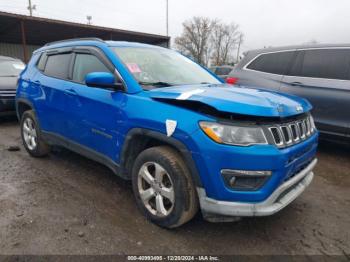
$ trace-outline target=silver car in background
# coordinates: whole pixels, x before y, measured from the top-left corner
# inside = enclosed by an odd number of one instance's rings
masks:
[[[15,58],[4,56],[0,56],[0,117],[7,115],[15,114],[15,99],[17,84],[17,80],[20,73],[25,68],[25,64],[20,60]]]
[[[296,95],[305,98],[310,101],[313,106],[313,115],[317,126],[321,133],[321,137],[326,139],[339,141],[349,143],[350,139],[350,44],[343,45],[309,45],[271,48],[249,51],[229,75],[227,82],[236,84],[245,87],[253,87]]]

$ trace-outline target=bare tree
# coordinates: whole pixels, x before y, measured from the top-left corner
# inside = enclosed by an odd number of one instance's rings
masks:
[[[227,24],[217,22],[214,26],[212,31],[211,40],[210,38],[212,53],[211,59],[213,64],[217,65],[221,65],[230,63],[230,62],[234,61],[234,56],[233,52],[239,42],[242,41],[243,37],[242,33],[238,30],[239,26],[235,23]]]
[[[191,57],[200,64],[207,65],[209,59],[208,55],[210,50],[208,50],[209,46],[209,41],[211,36],[212,30],[216,23],[216,20],[212,20],[206,17],[195,17],[190,20],[185,21],[183,24],[183,31],[181,36],[175,38],[175,44],[177,49],[181,52]]]
[[[183,23],[183,31],[181,36],[175,38],[175,47],[182,53],[191,57],[200,64],[207,66],[210,62],[216,65],[228,64],[234,62],[234,55],[233,53],[236,48],[238,43],[243,41],[243,34],[239,31],[239,27],[236,23],[227,24],[223,23],[216,19],[212,19],[205,17],[193,17],[192,19],[188,20]]]

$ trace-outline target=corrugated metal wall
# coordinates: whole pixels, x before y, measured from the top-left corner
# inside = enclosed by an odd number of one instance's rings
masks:
[[[4,43],[0,42],[0,55],[15,57],[21,59],[22,61],[24,60],[23,53],[23,49],[21,44]],[[28,58],[29,60],[31,56],[33,51],[41,47],[40,46],[28,45],[27,46],[27,50]]]
[[[24,61],[22,44],[18,44],[6,43],[0,42],[0,55],[13,57],[21,59],[23,61]],[[33,51],[40,48],[42,46],[31,45],[27,45],[27,49],[28,59],[29,60],[31,56]],[[158,44],[160,46],[167,47],[168,45],[167,41],[162,43]]]

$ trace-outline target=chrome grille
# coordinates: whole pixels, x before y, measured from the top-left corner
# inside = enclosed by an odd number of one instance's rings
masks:
[[[279,128],[275,127],[270,127],[269,129],[272,134],[273,140],[274,138],[274,143],[278,146],[282,146],[283,144],[283,142],[281,132]]]
[[[310,116],[303,119],[284,124],[279,124],[268,127],[268,129],[273,139],[274,144],[279,147],[285,147],[296,144],[306,139],[312,135],[316,130],[313,121]]]
[[[0,88],[0,98],[14,98],[16,95],[16,90],[11,89],[9,90],[1,90]]]
[[[300,140],[299,134],[298,132],[297,125],[294,123],[290,124],[289,123],[289,127],[292,133],[293,141],[296,142]]]
[[[289,144],[293,142],[292,139],[291,131],[288,126],[281,126],[282,134],[284,138],[286,144]]]

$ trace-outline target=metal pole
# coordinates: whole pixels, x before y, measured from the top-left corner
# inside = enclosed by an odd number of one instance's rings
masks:
[[[237,54],[236,63],[238,63],[239,57],[240,47],[242,39],[242,34],[240,34],[240,37],[238,47]]]
[[[26,44],[26,36],[25,31],[24,22],[25,21],[21,20],[21,28],[22,44],[23,54],[24,62],[26,63],[28,62],[28,58]]]
[[[168,4],[168,0],[166,0],[166,36],[169,36],[169,22],[168,18],[169,20]]]
[[[27,0],[29,1],[29,6],[28,7],[30,14],[31,17],[32,15],[32,7],[31,0]]]

